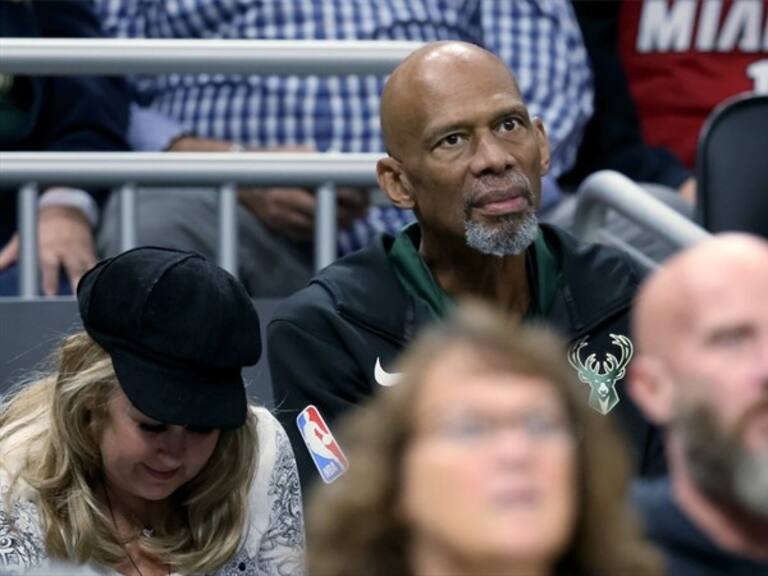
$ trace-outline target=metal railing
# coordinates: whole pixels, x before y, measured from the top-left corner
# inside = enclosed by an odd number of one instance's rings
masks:
[[[31,299],[36,292],[36,208],[37,188],[31,184],[124,184],[121,193],[121,245],[125,248],[135,245],[136,184],[206,184],[219,186],[219,264],[237,273],[236,183],[318,186],[315,222],[315,267],[319,268],[331,262],[336,256],[335,184],[375,186],[375,155],[289,154],[266,154],[245,152],[216,154],[191,153],[177,154],[56,154],[0,153],[0,183],[23,187],[19,193],[20,269],[20,294]],[[386,74],[422,43],[398,41],[285,41],[239,40],[60,39],[1,38],[0,73],[73,75],[94,74],[176,73],[285,74]]]
[[[278,186],[309,186],[328,181],[350,186],[368,186],[376,183],[375,164],[382,154],[357,154],[298,152],[242,152],[136,152],[132,153],[68,152],[3,152],[0,156],[0,185],[19,185],[31,179],[41,184],[67,183],[73,185],[116,185],[130,182],[148,185],[213,185],[231,181],[240,184],[270,184]]]
[[[648,268],[655,268],[657,264],[641,252],[606,231],[604,226],[607,210],[614,210],[643,227],[653,231],[676,246],[684,248],[709,237],[710,233],[648,193],[639,185],[620,173],[614,171],[604,170],[592,174],[582,183],[577,192],[577,206],[574,221],[574,235],[586,241],[604,241],[621,247]]]
[[[21,187],[19,194],[19,233],[22,252],[20,259],[20,296],[33,299],[37,285],[36,245],[37,225],[37,187],[42,184],[62,183],[72,185],[123,186],[121,190],[121,248],[128,249],[135,245],[136,185],[188,184],[192,186],[219,185],[219,264],[233,274],[237,273],[237,243],[236,186],[240,184],[252,185],[319,186],[315,219],[316,265],[325,266],[335,258],[336,237],[335,214],[335,194],[328,182],[352,186],[369,187],[376,184],[376,163],[380,154],[343,154],[234,152],[222,153],[50,153],[10,152],[0,154],[0,187]]]
[[[21,243],[20,266],[20,292],[23,297],[33,298],[37,287],[36,248],[37,187],[41,184],[121,184],[121,241],[123,248],[135,245],[135,185],[140,184],[167,184],[216,185],[220,187],[219,220],[220,230],[219,261],[226,269],[237,271],[236,184],[320,186],[315,224],[316,266],[326,265],[335,255],[335,184],[374,186],[376,155],[236,152],[230,153],[0,153],[0,184],[19,186],[19,227]],[[80,74],[184,73],[278,74],[386,74],[422,43],[408,42],[350,41],[175,40],[111,39],[38,39],[2,38],[1,43],[0,73],[73,75]],[[633,182],[616,173],[600,172],[589,177],[580,188],[575,224],[577,236],[587,239],[602,239],[605,210],[611,208],[682,247],[705,238],[708,233],[647,194]]]
[[[267,40],[165,39],[153,39],[1,38],[2,55],[0,62],[0,73],[66,75],[98,74],[113,75],[118,71],[123,74],[201,73],[329,75],[354,74],[388,74],[405,57],[423,44],[418,42],[396,41]]]

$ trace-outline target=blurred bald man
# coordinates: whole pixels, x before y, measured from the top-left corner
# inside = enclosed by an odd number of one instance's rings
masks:
[[[399,376],[391,371],[396,356],[422,327],[448,314],[457,298],[468,296],[487,300],[518,320],[551,323],[573,342],[569,359],[583,384],[584,401],[601,414],[615,413],[631,439],[639,471],[649,473],[663,469],[663,454],[657,434],[623,392],[623,380],[634,349],[628,333],[628,312],[642,274],[626,256],[608,247],[583,246],[557,228],[538,224],[536,213],[541,194],[541,178],[549,169],[550,153],[543,121],[530,117],[513,75],[496,56],[477,46],[456,41],[427,44],[404,60],[386,83],[381,103],[381,123],[388,155],[377,166],[379,184],[396,206],[414,210],[417,222],[326,268],[304,289],[283,303],[268,328],[270,366],[279,416],[292,441],[304,486],[319,477],[328,483],[343,473],[347,464],[328,427],[338,415],[369,397],[378,388],[395,384]]]
[[[730,234],[707,241],[672,259],[642,287],[634,315],[637,355],[631,370],[631,393],[649,418],[666,429],[669,478],[637,484],[635,492],[636,501],[644,516],[649,536],[662,546],[668,558],[669,576],[755,576],[768,574],[768,243],[753,236]]]

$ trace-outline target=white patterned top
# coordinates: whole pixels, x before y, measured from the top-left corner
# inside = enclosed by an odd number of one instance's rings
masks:
[[[285,432],[269,411],[263,408],[252,408],[258,419],[259,459],[256,474],[250,496],[250,510],[245,541],[235,556],[211,576],[291,576],[304,574],[304,551],[305,541],[300,489],[295,460]],[[32,498],[22,494],[9,511],[3,499],[9,487],[8,473],[0,466],[0,575],[13,574],[48,574],[52,573],[91,574],[111,574],[98,566],[66,567],[47,557],[38,510]]]

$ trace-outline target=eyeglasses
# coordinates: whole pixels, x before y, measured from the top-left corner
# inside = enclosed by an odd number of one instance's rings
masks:
[[[487,442],[496,436],[500,430],[511,427],[522,430],[528,440],[537,443],[543,443],[553,441],[577,441],[578,435],[566,417],[562,415],[540,411],[532,411],[520,413],[503,415],[495,415],[467,412],[445,415],[434,419],[419,431],[423,434],[459,444],[470,444]]]

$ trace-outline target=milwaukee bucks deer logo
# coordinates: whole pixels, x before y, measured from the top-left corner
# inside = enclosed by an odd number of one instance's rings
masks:
[[[604,362],[599,361],[594,353],[589,354],[584,362],[581,358],[581,350],[587,346],[588,337],[584,337],[573,345],[568,354],[568,360],[577,372],[580,381],[590,386],[589,405],[595,410],[604,415],[608,414],[619,402],[619,395],[615,388],[616,383],[625,376],[627,366],[633,355],[633,346],[629,338],[623,335],[609,334],[612,343],[620,349],[620,358],[616,358],[615,354],[606,353]]]

